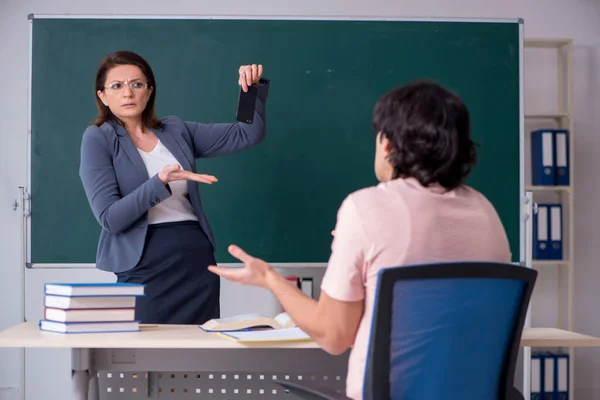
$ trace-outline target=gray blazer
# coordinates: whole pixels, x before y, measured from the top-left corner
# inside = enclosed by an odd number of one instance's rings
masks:
[[[126,130],[114,120],[100,126],[90,125],[84,132],[81,145],[81,159],[79,173],[91,210],[102,228],[97,249],[96,267],[101,270],[116,272],[124,272],[136,266],[142,254],[147,230],[147,210],[171,195],[170,189],[159,180],[158,175],[149,177],[142,159]],[[208,124],[184,121],[176,116],[161,118],[161,126],[153,131],[184,169],[196,172],[196,159],[231,154],[250,148],[264,140],[266,133],[266,101],[269,89],[269,81],[259,86],[253,124],[235,123]],[[203,209],[196,182],[188,181],[189,198],[201,226],[215,248],[215,238]]]

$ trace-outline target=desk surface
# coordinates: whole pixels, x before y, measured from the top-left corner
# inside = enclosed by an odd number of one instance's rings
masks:
[[[314,341],[241,343],[210,332],[206,332],[195,325],[142,325],[139,332],[130,332],[66,334],[41,331],[37,323],[28,322],[17,325],[0,332],[0,347],[41,348],[148,348],[174,349],[249,348],[320,348]]]
[[[574,332],[553,328],[524,328],[521,343],[521,347],[600,347],[600,338]]]
[[[157,325],[143,326],[139,332],[78,334],[64,334],[40,331],[37,323],[29,322],[19,324],[0,332],[0,347],[37,348],[155,348],[168,349],[253,348],[320,348],[317,344],[311,341],[297,342],[280,342],[240,343],[225,338],[214,333],[205,332],[194,325]],[[522,337],[521,346],[526,347],[600,347],[600,338],[553,328],[525,328]]]

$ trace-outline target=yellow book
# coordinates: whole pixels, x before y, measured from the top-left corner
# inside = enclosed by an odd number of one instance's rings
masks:
[[[299,328],[297,327],[290,328],[275,329],[263,330],[249,330],[243,331],[221,332],[217,334],[228,339],[244,343],[257,342],[284,342],[307,341],[312,341],[311,337]]]
[[[291,328],[296,326],[296,325],[286,312],[276,315],[273,319],[264,315],[256,313],[243,314],[235,316],[209,320],[199,327],[208,332],[216,332],[235,331],[253,328],[260,328],[262,327],[276,329]]]

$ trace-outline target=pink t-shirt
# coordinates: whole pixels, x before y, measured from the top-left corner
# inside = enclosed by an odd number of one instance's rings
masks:
[[[447,193],[441,186],[425,188],[415,178],[397,179],[351,193],[343,202],[338,212],[336,230],[332,245],[332,253],[320,288],[335,300],[352,302],[364,299],[365,308],[350,356],[346,386],[347,396],[355,400],[361,399],[377,275],[381,268],[427,262],[463,260],[510,262],[511,255],[505,230],[493,206],[481,193],[465,185]]]

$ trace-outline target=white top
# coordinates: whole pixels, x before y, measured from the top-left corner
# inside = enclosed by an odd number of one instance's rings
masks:
[[[168,182],[172,192],[170,197],[160,202],[149,210],[148,217],[148,224],[154,224],[168,222],[198,220],[191,204],[187,197],[188,191],[186,180]],[[158,173],[167,165],[179,164],[182,169],[181,165],[166,147],[158,140],[156,147],[150,152],[146,152],[140,149],[138,149],[150,177],[154,176]]]

